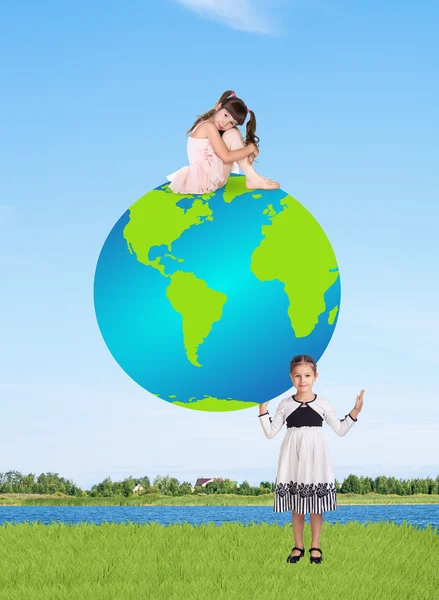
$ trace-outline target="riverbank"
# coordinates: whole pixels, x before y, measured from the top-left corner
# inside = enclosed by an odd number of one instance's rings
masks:
[[[273,494],[268,494],[261,496],[241,496],[233,494],[221,494],[174,496],[149,495],[126,497],[118,497],[100,498],[61,496],[57,495],[22,494],[0,494],[0,506],[147,506],[271,506],[273,502]],[[392,505],[439,504],[439,495],[419,494],[408,496],[372,494],[362,495],[337,493],[337,502],[338,506],[349,505]]]

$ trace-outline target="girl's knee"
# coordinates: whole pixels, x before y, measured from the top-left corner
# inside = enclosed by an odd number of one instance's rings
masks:
[[[224,132],[222,138],[226,146],[238,144],[242,146],[244,142],[241,132],[236,128],[231,129]]]
[[[238,128],[234,127],[234,128],[228,130],[223,133],[223,139],[225,138],[229,138],[238,137],[241,139],[243,139],[240,131]]]

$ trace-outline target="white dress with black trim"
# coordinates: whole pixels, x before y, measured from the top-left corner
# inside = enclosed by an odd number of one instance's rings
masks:
[[[314,400],[304,402],[296,400],[294,396],[282,399],[272,420],[268,413],[258,416],[266,438],[273,438],[286,422],[287,430],[280,451],[274,497],[274,512],[282,512],[294,509],[298,514],[314,513],[318,514],[337,509],[335,484],[328,445],[322,431],[323,419],[340,436],[345,435],[357,420],[349,414],[342,419],[338,419],[335,409],[325,397],[315,394]]]

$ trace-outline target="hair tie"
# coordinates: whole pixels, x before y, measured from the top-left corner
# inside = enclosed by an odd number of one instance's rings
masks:
[[[233,92],[230,97],[236,97],[236,94]]]
[[[250,113],[251,112],[250,109],[247,109],[247,113]]]

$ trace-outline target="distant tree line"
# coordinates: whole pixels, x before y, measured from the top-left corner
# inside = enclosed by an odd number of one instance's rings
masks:
[[[276,484],[265,481],[261,482],[258,486],[251,486],[246,480],[239,485],[229,479],[217,479],[204,486],[196,486],[192,491],[192,483],[185,481],[181,483],[175,478],[168,475],[158,475],[151,484],[148,476],[138,478],[130,476],[119,482],[113,482],[109,476],[101,482],[92,486],[90,490],[82,490],[71,481],[61,477],[56,473],[43,473],[37,477],[33,474],[23,475],[17,471],[0,472],[0,494],[22,493],[33,494],[54,494],[72,496],[107,497],[133,495],[134,488],[139,485],[144,489],[135,495],[159,494],[173,496],[179,496],[192,494],[233,494],[245,496],[255,496],[273,493]],[[375,478],[359,476],[351,474],[341,483],[335,480],[337,492],[341,494],[362,494],[375,493],[384,495],[391,494],[406,496],[417,494],[439,494],[439,475],[434,479],[428,477],[403,480],[392,477],[380,476]]]
[[[71,496],[77,496],[86,495],[80,488],[70,481],[63,478],[56,473],[43,473],[37,477],[33,474],[24,475],[17,471],[9,471],[5,473],[0,473],[0,493],[19,493],[42,494],[54,494],[58,492]]]

